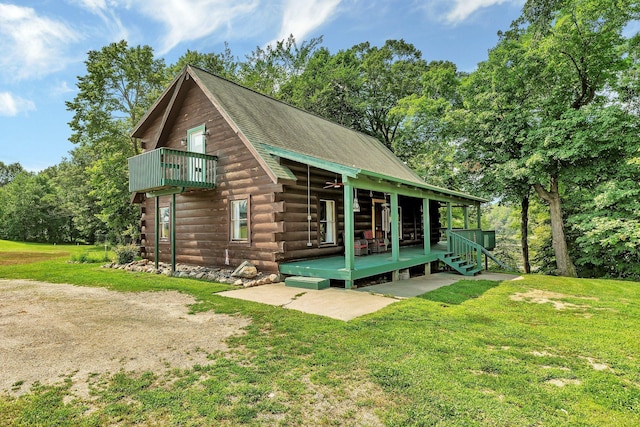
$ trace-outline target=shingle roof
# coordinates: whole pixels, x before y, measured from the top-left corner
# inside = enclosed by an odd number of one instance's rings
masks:
[[[170,94],[181,77],[190,74],[207,96],[243,137],[273,176],[280,179],[295,179],[295,175],[274,157],[286,153],[293,153],[314,160],[328,166],[327,170],[346,170],[359,174],[368,175],[477,202],[485,202],[482,198],[427,184],[377,139],[302,110],[192,66],[187,66],[147,113],[133,131],[132,136],[138,135],[153,115],[167,103]]]
[[[418,184],[425,184],[419,177],[378,140],[370,136],[356,131],[258,93],[229,81],[192,67],[191,71],[207,89],[249,141],[257,150],[275,147],[351,168],[374,172]]]

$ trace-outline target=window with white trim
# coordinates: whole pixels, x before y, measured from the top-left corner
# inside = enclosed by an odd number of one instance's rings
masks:
[[[170,235],[170,212],[169,207],[160,207],[159,210],[159,239],[169,239]]]
[[[320,199],[320,206],[318,218],[319,218],[319,238],[320,244],[336,244],[336,224],[335,201],[331,200],[324,200]]]
[[[248,219],[248,199],[238,199],[236,200],[231,200],[230,203],[231,215],[230,219],[231,229],[231,241],[248,241],[249,234]]]

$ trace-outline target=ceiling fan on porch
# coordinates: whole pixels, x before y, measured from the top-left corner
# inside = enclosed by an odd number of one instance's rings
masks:
[[[344,186],[344,183],[340,182],[337,181],[337,177],[333,180],[335,181],[326,181],[325,186],[322,188],[327,189],[335,189],[340,188]]]

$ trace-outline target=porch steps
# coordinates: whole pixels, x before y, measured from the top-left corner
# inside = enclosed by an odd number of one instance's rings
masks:
[[[329,279],[323,278],[310,277],[296,276],[293,276],[285,278],[285,286],[302,288],[309,289],[319,290],[328,288],[330,285]]]
[[[439,258],[447,265],[455,270],[459,273],[465,276],[473,276],[481,271],[481,269],[477,268],[476,264],[463,259],[459,255],[449,252],[440,257]]]

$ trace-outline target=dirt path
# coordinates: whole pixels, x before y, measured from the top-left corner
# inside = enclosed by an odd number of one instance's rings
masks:
[[[207,362],[207,354],[226,349],[224,341],[229,336],[240,333],[250,322],[242,317],[211,313],[188,314],[188,305],[196,302],[192,297],[175,292],[120,293],[104,289],[18,280],[0,280],[0,393],[20,394],[28,392],[32,383],[54,384],[71,375],[74,393],[80,396],[88,395],[88,380],[96,374],[113,373],[120,371],[151,371],[159,373],[172,368],[185,368]]]

